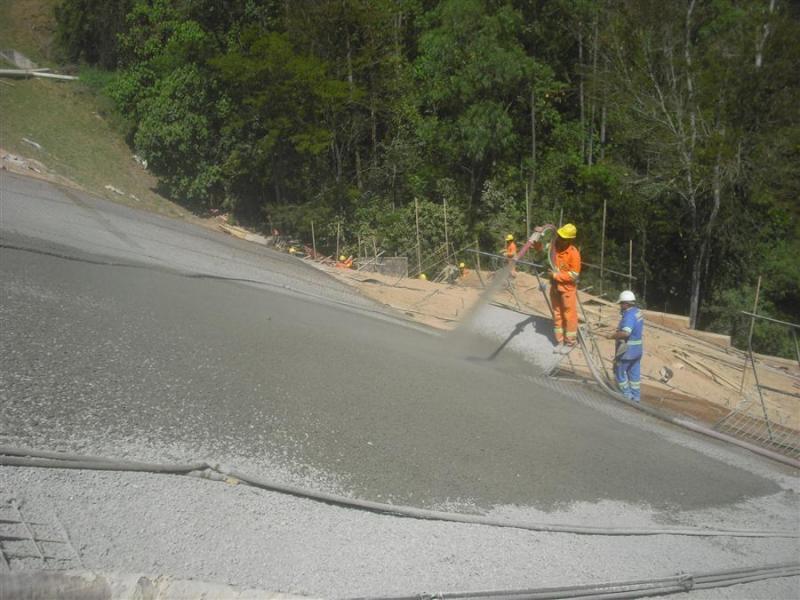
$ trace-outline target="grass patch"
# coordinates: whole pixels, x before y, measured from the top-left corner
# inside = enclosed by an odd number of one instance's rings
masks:
[[[0,146],[12,153],[40,161],[55,173],[75,182],[87,190],[115,202],[174,216],[188,216],[188,211],[156,194],[157,180],[136,162],[122,135],[121,118],[114,113],[112,101],[101,93],[115,74],[85,66],[80,72],[81,81],[62,82],[40,79],[16,80],[4,79],[0,85]],[[39,64],[52,66],[53,47],[52,42],[55,26],[53,10],[60,0],[0,0],[0,48],[10,48],[18,50]],[[123,196],[106,189],[107,184],[123,191]],[[41,145],[41,150],[25,142],[24,137]]]
[[[0,112],[3,116],[3,125],[0,131],[0,145],[8,151],[39,160],[57,174],[71,179],[86,189],[113,201],[171,215],[183,215],[187,212],[155,193],[157,180],[134,160],[132,153],[112,124],[98,112],[95,93],[89,88],[78,83],[31,79],[13,81],[13,87],[4,85],[0,97]],[[107,184],[126,193],[121,195],[106,189]],[[41,150],[25,142],[24,137],[41,145]]]
[[[42,66],[53,66],[55,22],[54,10],[61,0],[0,0],[0,48],[7,49],[15,49]]]

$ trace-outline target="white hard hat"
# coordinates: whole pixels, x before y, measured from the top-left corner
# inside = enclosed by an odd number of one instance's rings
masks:
[[[631,303],[635,303],[636,299],[635,294],[629,290],[625,290],[620,293],[617,303],[623,303],[621,302]]]

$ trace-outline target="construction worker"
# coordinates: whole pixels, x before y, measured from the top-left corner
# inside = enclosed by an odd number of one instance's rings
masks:
[[[508,260],[508,264],[510,267],[510,273],[511,277],[516,277],[516,264],[513,260],[517,253],[517,247],[515,243],[513,234],[508,233],[505,239],[506,243],[505,251],[505,255]]]
[[[353,260],[353,256],[347,257],[341,255],[338,262],[335,264],[336,268],[347,269],[352,268]]]
[[[614,364],[614,371],[617,384],[622,394],[628,399],[638,403],[641,397],[640,390],[640,364],[643,353],[642,343],[644,319],[642,312],[636,305],[635,294],[629,290],[621,291],[618,301],[620,308],[621,318],[617,330],[606,337],[616,340],[616,348]]]
[[[459,268],[460,276],[463,280],[468,274],[468,270],[464,262],[460,262],[459,264]]]
[[[554,265],[556,270],[550,272],[549,277],[551,281],[550,296],[554,322],[554,333],[557,344],[554,353],[567,353],[576,345],[578,328],[577,291],[577,284],[581,268],[581,258],[579,249],[573,244],[577,234],[577,230],[574,224],[569,223],[556,230]],[[543,248],[543,244],[538,239],[534,244],[534,249],[540,252]],[[543,228],[537,227],[534,231],[541,234]]]

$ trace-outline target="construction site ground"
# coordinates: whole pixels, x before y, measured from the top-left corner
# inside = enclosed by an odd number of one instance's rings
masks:
[[[746,360],[746,353],[731,346],[728,337],[688,329],[688,319],[682,316],[646,311],[645,353],[642,363],[642,394],[644,403],[674,413],[686,415],[708,424],[716,423],[749,394],[755,393],[752,368]],[[477,301],[486,300],[484,292],[496,276],[494,272],[470,270],[454,284],[388,276],[379,273],[336,268],[329,263],[321,266],[339,280],[355,287],[364,295],[401,312],[414,321],[442,330],[454,330]],[[800,369],[796,361],[760,355],[756,359],[758,376],[769,413],[780,425],[795,430],[800,429]],[[550,314],[545,297],[534,274],[518,271],[517,276],[498,286],[499,290],[490,297],[491,302],[515,311],[548,318]],[[583,322],[595,336],[610,373],[615,344],[604,336],[615,330],[619,319],[619,309],[615,304],[595,295],[580,293],[588,323]],[[582,353],[574,352],[560,364],[560,373],[590,379],[590,372]],[[674,373],[668,383],[662,383],[660,372],[664,366]],[[753,410],[761,411],[760,403],[754,403]],[[781,392],[772,392],[764,388],[772,388]]]

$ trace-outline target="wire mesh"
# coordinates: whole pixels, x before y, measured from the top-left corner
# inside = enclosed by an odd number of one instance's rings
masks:
[[[795,459],[800,459],[800,434],[792,422],[792,413],[800,409],[799,400],[793,400],[794,411],[763,401],[754,389],[745,391],[740,402],[724,417],[713,426],[715,430]]]
[[[82,568],[81,560],[61,522],[53,515],[48,516],[23,514],[23,507],[13,498],[0,498],[0,573],[11,571],[18,564],[27,568],[34,567],[40,569],[65,568]]]

